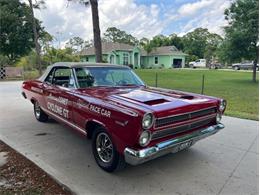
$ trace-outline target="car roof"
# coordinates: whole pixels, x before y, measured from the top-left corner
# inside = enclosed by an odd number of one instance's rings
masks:
[[[83,62],[57,62],[50,66],[51,68],[54,67],[67,67],[71,68],[80,67],[94,67],[92,66],[99,67],[119,67],[124,68],[122,67],[126,68],[128,66],[119,65],[115,64],[103,63],[99,63]]]
[[[120,65],[104,63],[97,63],[81,62],[57,62],[52,65],[48,66],[46,70],[42,76],[38,78],[38,80],[43,81],[45,80],[51,70],[56,67],[65,67],[70,68],[87,67],[107,67],[124,68],[129,68],[129,67],[124,65]]]

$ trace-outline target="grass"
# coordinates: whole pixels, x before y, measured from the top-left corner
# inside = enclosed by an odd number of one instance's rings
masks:
[[[242,118],[255,120],[259,120],[258,109],[259,111],[259,97],[258,82],[253,84],[252,79],[252,73],[250,72],[235,71],[213,70],[192,70],[188,69],[184,70],[160,69],[156,70],[152,69],[145,69],[141,70],[136,70],[136,73],[144,80],[146,84],[151,86],[155,86],[155,77],[156,71],[158,74],[158,87],[173,89],[197,93],[201,93],[202,77],[203,73],[205,76],[205,83],[204,94],[207,95],[223,98],[227,100],[228,104],[225,114],[231,116]]]

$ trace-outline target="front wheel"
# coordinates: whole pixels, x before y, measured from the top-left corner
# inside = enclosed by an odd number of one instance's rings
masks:
[[[45,113],[44,112],[40,107],[39,103],[36,101],[34,103],[34,114],[36,119],[41,122],[46,122],[48,119],[48,115]]]
[[[237,66],[236,66],[232,69],[236,70],[240,70],[241,69]]]
[[[95,131],[92,140],[92,149],[94,157],[98,165],[104,170],[108,172],[114,172],[112,171],[123,169],[125,166],[125,161],[123,157],[118,153],[114,144],[113,143],[111,138],[104,128],[100,127],[98,127]]]

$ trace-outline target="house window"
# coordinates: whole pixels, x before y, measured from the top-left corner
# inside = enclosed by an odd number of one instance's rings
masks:
[[[86,62],[90,61],[89,60],[88,56],[87,58],[86,56]]]
[[[158,64],[158,56],[154,57],[154,63],[157,64]]]
[[[128,62],[129,59],[129,57],[128,53],[123,53],[123,65],[128,65],[129,64],[129,60]]]

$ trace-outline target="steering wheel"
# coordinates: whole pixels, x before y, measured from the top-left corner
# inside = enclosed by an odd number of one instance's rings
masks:
[[[127,85],[129,83],[125,80],[121,80],[117,82],[117,85]]]

